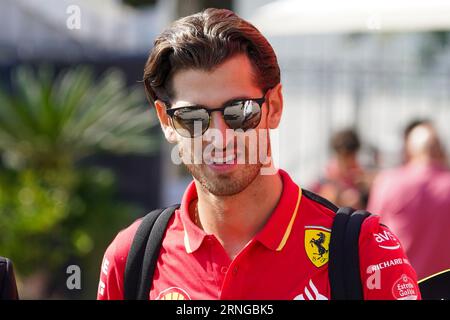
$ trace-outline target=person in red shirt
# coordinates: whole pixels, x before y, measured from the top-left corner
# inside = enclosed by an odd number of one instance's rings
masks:
[[[337,206],[350,207],[357,209],[362,209],[366,208],[368,195],[373,174],[361,165],[358,159],[358,153],[361,145],[359,137],[357,133],[354,129],[349,128],[338,131],[332,135],[330,145],[334,154],[326,166],[324,174],[310,187],[312,191],[332,202]]]
[[[148,98],[156,109],[165,138],[179,148],[171,155],[184,163],[194,179],[185,192],[180,207],[170,219],[163,239],[148,299],[270,299],[325,300],[331,297],[328,269],[331,229],[336,212],[335,205],[296,185],[285,171],[275,168],[271,155],[269,130],[279,126],[283,108],[283,101],[279,67],[275,53],[265,37],[252,25],[228,10],[209,9],[178,20],[157,38],[144,70],[144,82]],[[416,276],[396,237],[385,227],[379,224],[377,215],[364,220],[359,238],[360,272],[365,299],[420,299]],[[118,234],[106,251],[100,273],[98,299],[124,299],[124,272],[128,253],[136,231],[142,220],[138,220]]]
[[[417,121],[408,126],[405,136],[405,157],[408,161],[400,167],[388,169],[380,173],[375,180],[371,193],[368,207],[370,211],[380,215],[382,223],[388,224],[399,238],[419,278],[423,279],[441,271],[450,269],[450,252],[447,247],[450,242],[450,170],[447,164],[446,153],[437,131],[433,124],[428,121]]]

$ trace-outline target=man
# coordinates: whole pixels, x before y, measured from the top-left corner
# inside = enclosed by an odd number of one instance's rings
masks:
[[[408,256],[420,279],[430,276],[436,273],[450,268],[450,252],[448,248],[450,241],[450,172],[447,167],[445,153],[436,131],[429,121],[418,121],[407,127],[405,138],[406,164],[398,168],[382,172],[375,180],[369,201],[369,210],[380,215],[382,222],[390,226],[398,236]]]
[[[180,209],[172,216],[165,232],[148,299],[330,299],[330,288],[328,277],[328,245],[336,206],[297,186],[285,171],[275,169],[271,156],[270,140],[267,131],[278,127],[283,108],[279,66],[272,47],[257,29],[228,10],[208,9],[200,13],[178,20],[157,38],[144,70],[144,81],[149,100],[155,106],[166,140],[178,146],[180,157],[194,178],[182,198]],[[387,228],[379,225],[377,217],[370,217],[364,221],[359,239],[361,273],[365,299],[420,299],[415,275],[396,239]],[[120,232],[106,251],[101,270],[98,299],[124,299],[124,270],[131,243],[141,220]]]
[[[371,174],[362,168],[358,160],[358,152],[360,148],[360,140],[354,129],[345,129],[337,132],[332,136],[330,144],[335,156],[328,163],[323,177],[311,187],[312,191],[331,201],[338,206],[347,207],[352,207],[356,209],[362,209],[366,208],[369,187],[371,182]]]

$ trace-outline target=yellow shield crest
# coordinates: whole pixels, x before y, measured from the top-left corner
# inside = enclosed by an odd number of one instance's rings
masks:
[[[304,239],[305,250],[309,259],[316,267],[320,267],[324,265],[328,262],[329,258],[329,246],[331,233],[329,229],[322,227],[308,227],[305,231],[305,235]]]

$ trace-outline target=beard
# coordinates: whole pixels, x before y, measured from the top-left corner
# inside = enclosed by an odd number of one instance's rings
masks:
[[[186,168],[197,181],[199,181],[203,188],[215,196],[231,196],[239,193],[246,189],[257,177],[261,171],[262,164],[255,164],[251,165],[241,164],[237,164],[237,169],[232,172],[224,174],[216,173],[210,170],[207,165],[203,164],[196,165],[194,164],[185,164]]]

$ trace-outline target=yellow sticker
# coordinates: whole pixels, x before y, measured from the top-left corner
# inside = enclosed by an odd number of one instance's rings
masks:
[[[320,267],[324,265],[328,262],[329,258],[329,246],[331,233],[328,229],[320,227],[312,227],[305,230],[305,243],[305,250],[309,259],[316,267]]]

